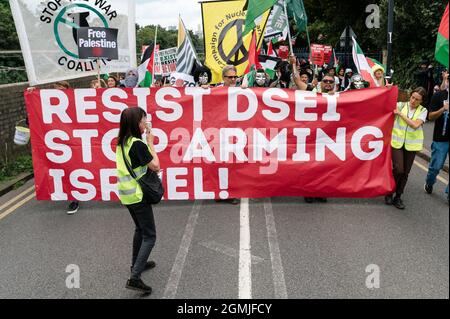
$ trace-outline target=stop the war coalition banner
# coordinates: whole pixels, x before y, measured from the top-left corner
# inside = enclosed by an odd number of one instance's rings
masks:
[[[193,87],[185,88],[164,87],[164,88],[45,90],[26,92],[25,97],[30,123],[36,190],[38,200],[117,200],[115,152],[121,111],[129,106],[138,106],[149,112],[148,120],[152,122],[156,150],[159,155],[163,172],[163,183],[166,189],[165,199],[170,200],[285,196],[332,197],[372,197],[386,194],[394,189],[391,167],[390,140],[398,88],[380,88],[360,90],[331,95],[296,90],[221,88],[206,89]]]
[[[118,59],[111,60],[101,59],[100,64],[102,73],[119,72],[124,72],[131,66],[136,65],[135,28],[135,0],[43,0],[39,1],[21,0],[11,0],[9,1],[19,38],[29,81],[31,85],[41,84],[96,74],[96,63],[92,60],[79,58],[77,39],[77,30],[88,27],[99,28],[118,29],[117,41],[118,51]]]

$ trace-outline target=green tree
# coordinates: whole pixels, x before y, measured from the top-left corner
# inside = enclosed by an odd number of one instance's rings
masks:
[[[0,42],[0,50],[20,50],[20,46],[19,41],[13,19],[9,4],[9,2],[5,0],[0,0],[0,16],[2,17],[0,20],[0,35],[1,33]]]
[[[8,1],[2,0],[0,2],[0,15],[2,18],[0,21],[0,50],[20,50],[20,45],[11,11]],[[22,56],[19,54],[0,54],[0,84],[14,83],[27,81],[26,71],[19,69],[24,67],[24,62]]]
[[[153,46],[155,36],[155,32],[156,26],[152,25],[142,27],[136,24],[136,46],[138,57],[141,53],[141,49],[143,45],[149,45]],[[157,42],[160,46],[161,50],[170,48],[177,47],[178,37],[178,30],[168,30],[160,26],[158,26]],[[190,29],[189,33],[191,37],[194,47],[203,51],[203,41],[198,38]]]
[[[434,59],[434,55],[437,33],[440,23],[441,18],[444,12],[447,2],[441,1],[416,0],[412,2],[404,0],[395,0],[393,45],[392,68],[394,71],[394,82],[405,88],[411,88],[415,86],[414,73],[417,69],[420,61],[424,59],[430,61],[434,66],[438,63]],[[379,46],[386,48],[386,46],[388,0],[380,0],[381,28],[377,30],[373,37],[373,41]]]

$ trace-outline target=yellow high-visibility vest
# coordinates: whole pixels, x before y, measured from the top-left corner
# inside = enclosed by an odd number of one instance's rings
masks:
[[[421,151],[423,148],[424,138],[423,125],[416,129],[414,129],[407,124],[405,120],[399,116],[396,117],[392,133],[392,137],[391,146],[396,149],[401,149],[404,145],[406,150],[411,151]],[[419,116],[422,112],[424,108],[421,104],[416,109],[412,120],[417,120]],[[408,116],[409,108],[409,102],[403,104],[401,111],[404,115]]]
[[[124,144],[124,150],[122,150],[122,146],[118,145],[116,151],[116,162],[118,181],[118,191],[120,200],[122,204],[127,205],[138,203],[142,201],[143,197],[143,193],[141,188],[139,184],[130,174],[123,159],[123,151],[131,167],[131,161],[129,156],[129,152],[133,143],[136,141],[142,141],[139,139],[134,137],[130,137]],[[133,170],[136,175],[138,179],[145,175],[147,172],[148,166],[141,166],[134,169]]]

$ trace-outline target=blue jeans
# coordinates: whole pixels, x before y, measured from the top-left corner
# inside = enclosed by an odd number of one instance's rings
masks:
[[[432,186],[435,184],[437,175],[438,175],[440,170],[444,167],[445,161],[449,153],[449,142],[432,142],[432,151],[431,160],[429,165],[428,172],[426,179],[426,184]],[[448,184],[445,193],[448,194],[449,192],[449,188]]]

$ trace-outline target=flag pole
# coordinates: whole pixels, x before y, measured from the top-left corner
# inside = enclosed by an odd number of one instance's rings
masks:
[[[392,51],[392,47],[393,43],[392,42],[394,23],[394,0],[389,0],[388,3],[388,23],[387,38],[388,36],[387,43],[387,64],[386,77],[390,78],[392,76],[391,71]]]
[[[289,22],[287,10],[286,0],[283,1],[284,6],[284,10],[287,23],[288,33],[288,37],[289,45],[291,53],[291,54],[295,54],[293,53],[293,49],[291,35]]]
[[[98,85],[101,89],[100,74],[100,61],[98,57],[97,60],[97,77]]]
[[[155,81],[155,74],[156,76],[155,69],[156,51],[157,35],[158,29],[158,25],[156,25],[155,34],[154,44],[153,55],[154,56],[153,60],[153,64],[152,68],[153,72],[152,77],[152,81],[151,85],[152,87]]]

